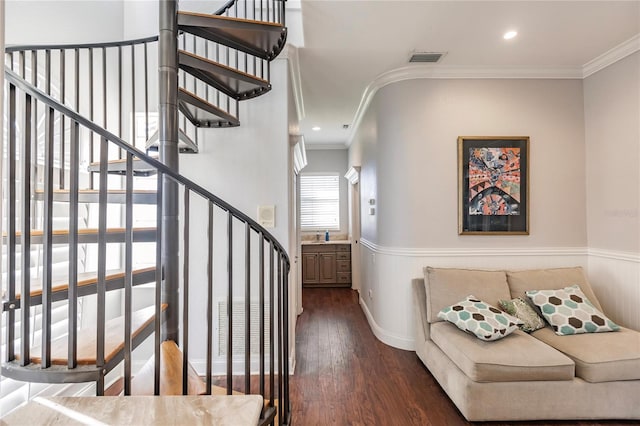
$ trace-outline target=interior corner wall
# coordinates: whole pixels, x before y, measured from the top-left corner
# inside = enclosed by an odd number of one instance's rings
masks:
[[[582,80],[524,79],[414,79],[388,84],[377,91],[355,135],[350,150],[349,165],[361,165],[361,204],[366,207],[370,198],[375,199],[376,211],[374,215],[361,211],[362,279],[361,304],[375,334],[384,342],[405,349],[413,348],[413,328],[411,302],[411,280],[422,276],[423,266],[502,268],[521,268],[578,265],[587,266],[586,199],[583,94]],[[530,236],[458,236],[457,136],[530,136]]]
[[[589,256],[589,275],[593,285],[603,289],[599,294],[605,312],[610,313],[612,319],[628,327],[640,329],[640,312],[637,308],[640,297],[640,68],[640,52],[637,52],[584,79],[584,92],[586,164],[586,186],[587,190],[586,207]]]
[[[337,233],[347,235],[349,226],[348,207],[348,181],[344,176],[348,170],[347,161],[348,158],[346,149],[311,149],[307,148],[307,165],[301,172],[301,174],[310,173],[339,173],[339,196],[340,210],[339,214],[340,226],[338,231],[330,231],[331,234]],[[312,232],[307,232],[307,234],[315,234],[316,230]]]

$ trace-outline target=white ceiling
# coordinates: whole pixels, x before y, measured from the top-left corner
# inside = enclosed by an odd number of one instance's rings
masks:
[[[308,146],[344,145],[349,139],[360,103],[366,90],[381,74],[401,68],[416,67],[443,75],[454,75],[462,70],[466,76],[487,75],[487,70],[499,70],[502,75],[509,72],[550,77],[581,78],[586,64],[640,34],[640,0],[618,1],[430,1],[366,0],[354,1],[302,0],[301,13],[305,44],[298,51],[302,98],[305,113],[300,129]],[[438,64],[407,64],[412,51],[447,52]],[[518,37],[506,42],[501,36],[509,29],[518,30]],[[312,126],[321,126],[321,131],[311,131]],[[343,130],[343,124],[350,124],[349,130]],[[423,70],[409,69],[415,73]]]

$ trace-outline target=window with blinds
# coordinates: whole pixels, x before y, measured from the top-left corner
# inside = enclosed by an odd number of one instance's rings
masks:
[[[340,230],[339,212],[340,210],[339,189],[339,174],[302,174],[299,179],[300,185],[300,225],[302,230]]]

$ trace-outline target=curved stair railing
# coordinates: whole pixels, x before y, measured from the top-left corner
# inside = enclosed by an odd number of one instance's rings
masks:
[[[5,77],[9,84],[7,113],[11,121],[23,126],[10,126],[7,143],[8,199],[7,245],[9,254],[8,287],[2,310],[7,312],[7,361],[2,368],[3,375],[19,380],[57,383],[96,381],[101,395],[105,375],[123,361],[124,365],[124,394],[131,393],[131,351],[155,331],[155,353],[160,354],[160,312],[169,309],[180,310],[183,341],[183,395],[188,393],[188,361],[193,340],[206,337],[206,360],[205,391],[209,395],[216,384],[214,363],[215,329],[214,317],[216,292],[214,265],[218,250],[222,250],[226,269],[224,297],[227,309],[226,347],[217,349],[226,353],[225,392],[230,395],[235,391],[262,394],[268,401],[265,419],[271,421],[276,412],[276,398],[283,424],[289,415],[288,360],[288,283],[289,261],[286,251],[272,235],[253,220],[203,188],[57,101],[6,68]],[[155,268],[139,280],[132,269],[132,258],[137,237],[133,225],[133,207],[138,203],[161,205],[162,185],[155,191],[134,191],[134,161],[141,161],[155,170],[159,183],[164,175],[180,185],[183,218],[199,216],[199,220],[183,220],[181,262],[183,299],[182,306],[165,306],[161,297],[160,226],[155,231],[157,258]],[[61,192],[54,184],[52,172],[46,173],[43,192],[35,197],[44,201],[44,226],[37,241],[31,228],[30,193],[32,128],[36,103],[46,111],[45,168],[51,171],[54,132],[52,124],[58,115],[69,121],[72,131],[66,136],[71,156],[70,189]],[[94,241],[98,247],[98,263],[94,281],[88,284],[80,282],[76,255],[81,233],[77,225],[77,205],[83,202],[96,202],[99,206],[99,224]],[[31,261],[27,255],[32,244],[44,244],[44,271],[54,244],[68,244],[70,252],[68,284],[54,285],[52,274],[45,272],[41,286],[34,285],[29,276]],[[253,324],[251,304],[254,297],[258,300],[259,367],[257,382],[252,381],[251,328],[246,329],[240,338],[245,340],[241,373],[234,369],[234,320],[235,294],[242,296],[244,324]],[[98,190],[86,192],[79,188],[79,152],[83,136],[94,132],[100,139]],[[124,290],[124,312],[118,326],[125,332],[116,342],[109,342],[109,323],[104,310],[106,292]],[[110,191],[106,182],[109,147],[119,147],[125,154],[124,190]],[[96,327],[86,332],[75,321],[78,298],[96,295],[98,308]],[[50,311],[52,302],[67,300],[70,320],[67,336],[52,340]],[[141,313],[132,310],[132,290],[150,280],[156,284],[154,309]],[[107,271],[108,241],[124,243],[125,269],[119,280],[110,280]],[[122,203],[126,211],[126,225],[120,237],[109,236],[106,203]],[[69,231],[66,237],[58,238],[51,224],[53,203],[69,203]],[[43,312],[42,345],[34,350],[29,339],[19,339],[30,334],[30,308],[41,304]],[[205,258],[194,259],[193,228],[205,220]],[[197,284],[199,289],[206,288],[206,311],[195,313],[189,296]],[[81,339],[95,332],[95,347],[87,349],[96,358],[86,357]],[[206,324],[206,336],[199,335],[192,339],[188,329],[196,322]],[[204,283],[193,283],[190,277],[203,263],[206,267]],[[160,394],[160,366],[158,361],[155,365],[154,394]],[[239,271],[233,256],[243,252],[244,271]],[[216,238],[216,226],[225,228],[226,237]],[[240,227],[243,233],[240,245],[234,235]],[[242,387],[233,381],[245,377]],[[22,265],[17,263],[19,252]]]
[[[2,312],[5,316],[6,359],[1,374],[17,380],[51,383],[96,382],[96,395],[104,394],[105,378],[110,372],[121,373],[123,393],[179,394],[250,393],[263,395],[266,404],[259,424],[290,424],[288,378],[288,286],[289,258],[280,243],[266,230],[244,214],[148,154],[158,146],[152,123],[157,109],[157,58],[154,54],[157,37],[122,42],[47,46],[14,46],[6,49],[7,115],[5,208],[7,224],[3,242],[8,264],[3,290]],[[180,67],[178,105],[183,116],[180,134],[181,152],[197,152],[199,128],[239,126],[238,102],[269,92],[269,62],[277,56],[286,41],[283,0],[230,1],[213,16],[179,11],[177,17],[180,39],[177,55]],[[180,187],[180,252],[175,260],[181,269],[179,306],[163,293],[166,279],[162,259],[162,219],[163,181],[168,179]],[[168,354],[176,352],[162,340],[161,324],[168,315],[180,317],[178,357],[183,366],[177,390],[163,381]],[[153,356],[135,377],[132,373],[135,350],[153,335]],[[51,310],[62,303],[67,305],[68,329],[59,335],[52,328]],[[61,247],[68,247],[68,272],[61,277],[50,266]],[[149,226],[134,226],[140,205],[156,210]],[[79,318],[79,303],[90,298],[95,305],[95,318]],[[149,265],[135,266],[138,253],[151,250],[155,252]],[[190,362],[198,362],[205,378],[198,378]],[[41,330],[32,330],[36,306]],[[68,217],[65,230],[60,227],[59,211]],[[110,294],[121,304],[114,309]],[[141,295],[153,292],[150,303]],[[83,212],[93,212],[94,218],[82,217]],[[43,256],[33,256],[35,246]],[[151,371],[151,378],[145,378],[143,372]],[[144,148],[136,139],[144,139]]]

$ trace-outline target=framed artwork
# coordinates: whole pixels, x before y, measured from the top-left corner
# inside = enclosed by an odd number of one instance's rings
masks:
[[[529,235],[529,194],[528,187],[529,137],[520,136],[516,137],[458,137],[459,235]]]

